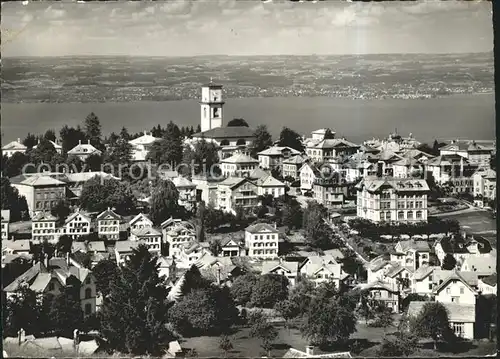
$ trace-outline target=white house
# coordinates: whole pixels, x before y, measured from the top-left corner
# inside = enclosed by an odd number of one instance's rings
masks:
[[[193,208],[196,203],[196,185],[190,181],[186,177],[179,176],[172,179],[172,181],[179,192],[179,201],[178,199],[179,204],[189,210]]]
[[[56,142],[49,140],[49,143],[52,144],[52,145],[56,151],[56,153],[61,154],[62,152],[62,146],[57,143],[57,140]],[[36,149],[38,146],[40,142],[40,140],[38,140],[38,144],[34,146],[33,145],[33,149]]]
[[[87,215],[81,212],[77,208],[77,211],[70,215],[66,220],[64,225],[65,227],[65,234],[69,236],[74,240],[81,236],[90,234],[91,218]]]
[[[161,140],[161,139],[153,136],[145,131],[143,135],[139,137],[129,141],[129,144],[132,145],[132,161],[145,161],[151,147],[155,142]]]
[[[104,237],[105,237],[109,240],[119,240],[120,226],[121,217],[109,208],[106,210],[99,214],[96,219],[97,221],[98,235]]]
[[[46,240],[50,243],[57,243],[59,236],[65,232],[56,227],[57,218],[48,212],[39,212],[32,217],[32,238],[33,240],[42,242]]]
[[[224,176],[234,176],[241,177],[249,175],[252,171],[256,169],[259,163],[259,161],[245,154],[241,153],[237,153],[232,156],[228,158],[221,160],[221,171]]]
[[[152,227],[145,227],[143,228],[139,228],[131,231],[130,240],[133,241],[138,241],[143,243],[147,246],[150,253],[160,256],[161,252],[162,236],[162,232]]]
[[[162,229],[164,241],[168,246],[169,250],[169,257],[173,256],[178,257],[182,248],[190,243],[197,242],[196,228],[192,223],[185,221],[169,222],[165,221],[162,225]]]
[[[236,257],[243,256],[244,254],[244,247],[241,242],[233,238],[228,238],[226,237],[221,243],[221,253],[220,255],[224,257]]]
[[[497,262],[496,252],[493,254],[488,254],[480,256],[474,255],[467,257],[463,262],[460,267],[460,272],[475,272],[481,275],[488,276],[496,272]]]
[[[142,242],[136,241],[132,241],[129,240],[125,241],[117,241],[115,244],[115,257],[117,265],[123,265],[130,257],[133,252],[133,250],[138,248],[141,243]]]
[[[418,268],[423,265],[429,264],[430,255],[431,249],[427,241],[409,240],[404,241],[400,241],[396,244],[394,252],[390,254],[391,258],[391,261],[398,262],[401,266],[405,266],[410,268],[414,271]]]
[[[200,260],[202,256],[207,255],[211,255],[209,248],[209,242],[191,242],[180,247],[178,253],[176,260],[178,260],[178,267],[187,269]]]
[[[101,155],[102,151],[99,150],[92,145],[89,139],[87,144],[82,144],[80,139],[79,144],[68,151],[68,156],[74,156],[79,158],[80,160],[85,161],[89,156],[94,155]]]
[[[305,162],[306,162],[306,158],[304,156],[300,155],[296,155],[287,159],[284,159],[282,163],[282,175],[285,179],[289,177],[294,179],[295,180],[299,179],[300,170]]]
[[[299,269],[300,275],[303,275],[318,285],[324,282],[333,281],[338,289],[340,287],[340,283],[345,280],[349,275],[342,270],[342,264],[338,262],[333,256],[327,255],[321,256],[311,256],[306,259],[300,264]]]
[[[495,271],[495,273],[487,277],[482,278],[478,280],[478,291],[482,294],[484,295],[491,294],[497,295],[497,274]]]
[[[300,185],[300,189],[304,191],[311,190],[313,189],[314,184],[315,180],[321,176],[320,171],[312,164],[307,162],[302,165],[299,171]]]
[[[152,227],[153,223],[145,214],[141,213],[140,213],[134,217],[129,223],[129,227],[131,231],[143,228]]]
[[[259,204],[259,191],[258,187],[254,182],[247,178],[233,177],[229,177],[218,184],[217,191],[217,208],[221,209],[221,210],[235,214],[237,209],[241,208],[245,210],[252,210]]]
[[[299,273],[298,268],[298,262],[292,262],[286,261],[279,259],[281,260],[276,260],[266,261],[262,263],[262,267],[261,274],[262,275],[270,274],[281,275],[287,278],[290,286],[295,286]]]
[[[286,185],[282,182],[278,180],[271,175],[266,176],[268,177],[263,177],[259,178],[256,182],[258,189],[258,193],[260,196],[267,195],[271,195],[275,198],[285,195]]]
[[[9,237],[9,232],[10,214],[10,210],[1,210],[1,240],[7,240]]]
[[[258,158],[260,167],[266,169],[273,169],[277,168],[281,170],[284,161],[294,156],[300,155],[301,152],[289,147],[274,146],[258,153]]]
[[[490,169],[482,170],[475,172],[473,176],[474,190],[475,203],[477,203],[480,207],[484,206],[486,200],[494,200],[496,197],[496,171]]]
[[[264,223],[259,223],[250,226],[245,229],[245,247],[247,252],[247,256],[262,258],[274,258],[278,257],[278,252],[279,232],[274,224],[274,226]]]
[[[2,155],[4,156],[11,157],[14,153],[18,152],[24,154],[26,152],[27,148],[24,144],[22,144],[20,139],[19,137],[16,141],[9,142],[9,143],[2,147]]]

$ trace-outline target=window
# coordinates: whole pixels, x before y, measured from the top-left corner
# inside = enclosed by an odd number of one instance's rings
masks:
[[[399,211],[398,214],[398,219],[400,220],[404,219],[404,213],[403,211]]]
[[[453,303],[459,303],[459,297],[457,296],[453,297],[451,299],[452,304]]]
[[[460,294],[464,294],[464,287],[460,287]]]
[[[88,278],[87,276],[86,283],[87,284],[91,284],[91,280],[90,275]]]
[[[421,219],[422,217],[422,211],[417,211],[416,213],[416,217],[417,219]]]
[[[53,282],[50,282],[49,285],[49,291],[53,291],[55,288],[55,286]]]
[[[431,290],[432,290],[433,284],[431,283],[428,284],[428,289]]]
[[[463,322],[455,322],[457,323],[452,323],[452,328],[454,333],[459,337],[463,337],[465,332],[464,327],[465,326]]]
[[[90,303],[86,303],[88,304],[85,304],[85,313],[86,315],[90,315],[92,311],[92,307]]]
[[[85,291],[85,299],[90,299],[92,296],[92,292],[90,288],[86,288]]]
[[[446,294],[451,294],[451,289],[450,288],[446,288]]]

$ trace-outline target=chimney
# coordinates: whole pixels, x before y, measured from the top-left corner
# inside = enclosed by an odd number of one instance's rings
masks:
[[[88,145],[92,144],[90,142],[90,138],[88,141]]]
[[[144,136],[148,135],[147,134],[146,130],[145,132],[144,130]]]
[[[79,145],[81,145],[81,140],[79,140]]]
[[[44,263],[45,267],[47,267],[48,269],[49,265],[49,260],[48,255],[46,252],[44,255]]]
[[[70,256],[69,252],[67,253],[66,254],[66,262],[69,267],[70,265]]]
[[[306,354],[309,356],[313,356],[314,354],[314,346],[309,345],[307,346],[306,347]]]
[[[73,332],[73,345],[75,353],[78,353],[79,341],[79,333],[78,329],[75,329]]]
[[[24,329],[21,328],[18,332],[18,343],[20,347],[24,341],[25,343],[25,333]]]
[[[21,141],[19,137],[17,140],[18,143],[21,143]]]

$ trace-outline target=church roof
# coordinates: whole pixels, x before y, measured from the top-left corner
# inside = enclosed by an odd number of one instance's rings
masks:
[[[201,138],[201,137],[217,139],[230,138],[243,138],[254,137],[254,130],[250,128],[243,126],[231,126],[229,127],[219,127],[215,128],[202,132],[194,134],[192,138]]]

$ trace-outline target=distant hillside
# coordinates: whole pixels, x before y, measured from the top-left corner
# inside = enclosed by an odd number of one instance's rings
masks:
[[[2,58],[2,102],[116,102],[146,100],[158,101],[199,98],[199,87],[211,78],[224,85],[226,97],[325,96],[348,98],[425,98],[461,93],[479,93],[492,92],[494,87],[493,70],[493,53],[439,55],[407,54],[325,56],[263,56],[245,57],[217,56],[177,58],[145,57],[63,57],[37,58]]]

